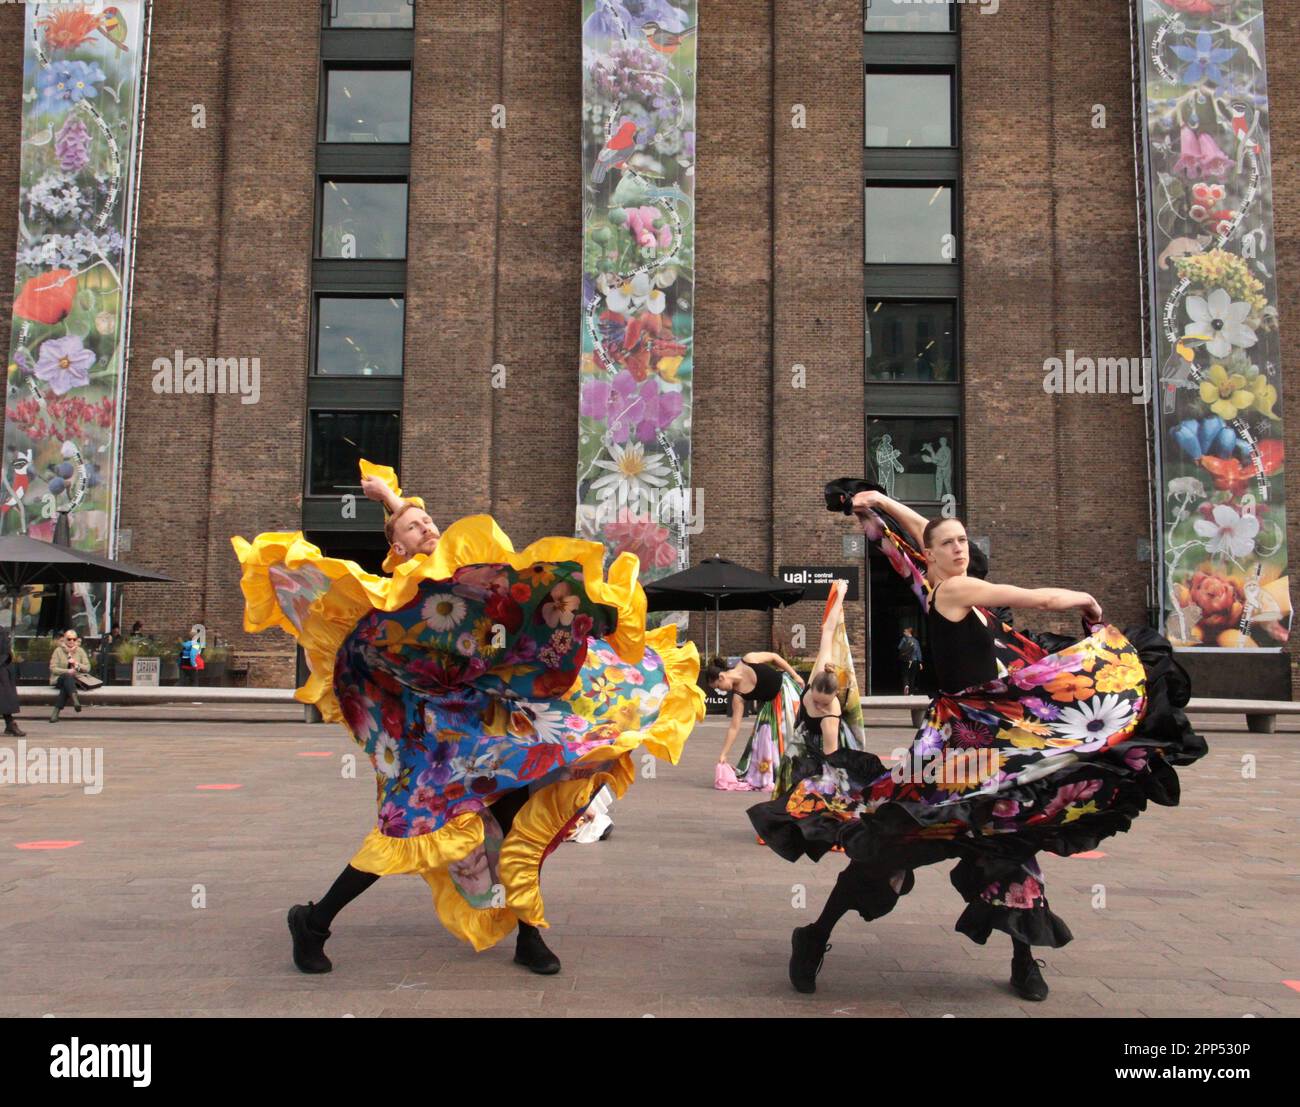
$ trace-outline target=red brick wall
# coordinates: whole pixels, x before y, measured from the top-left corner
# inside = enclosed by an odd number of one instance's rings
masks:
[[[175,0],[155,7],[137,270],[121,525],[133,529],[132,558],[181,578],[181,585],[128,589],[124,617],[170,634],[199,619],[258,660],[254,681],[283,684],[292,677],[287,637],[244,635],[231,536],[300,524],[319,29],[317,5]],[[971,532],[990,536],[995,575],[1026,585],[1058,584],[1094,590],[1120,622],[1143,616],[1148,567],[1137,560],[1136,541],[1148,535],[1143,409],[1122,397],[1047,396],[1041,387],[1044,358],[1063,355],[1140,356],[1127,2],[1089,4],[1020,0],[989,16],[962,11],[963,286],[967,487]],[[698,105],[696,365],[693,484],[704,491],[704,533],[691,538],[693,559],[717,553],[769,571],[784,562],[840,564],[844,522],[819,507],[824,478],[863,471],[861,130],[862,126],[861,3],[855,0],[717,2],[701,4]],[[580,223],[580,20],[576,7],[532,1],[469,0],[456,6],[416,5],[403,478],[442,521],[490,509],[519,546],[545,533],[571,533],[575,489]],[[1298,288],[1296,152],[1300,145],[1300,8],[1273,2],[1267,15],[1276,225],[1283,341],[1300,332],[1289,306]],[[260,357],[263,398],[158,396],[151,391],[151,361],[178,348],[197,355]],[[787,611],[724,614],[724,645],[733,650],[786,645],[795,622],[816,629],[817,603]],[[17,111],[0,116],[0,266],[12,272],[19,144]],[[8,49],[0,58],[0,95],[19,93],[21,7],[0,5]],[[1291,544],[1300,557],[1300,484],[1292,477]],[[861,605],[850,605],[850,627],[858,651],[865,647]],[[191,106],[206,105],[207,130],[191,127]],[[1288,444],[1300,446],[1300,415],[1290,411]],[[807,388],[790,387],[794,364],[807,367]],[[805,105],[807,128],[791,128],[792,105]],[[1107,127],[1090,127],[1093,104],[1106,106]],[[491,367],[506,366],[506,388],[491,388]],[[507,107],[505,130],[490,126],[496,103]]]

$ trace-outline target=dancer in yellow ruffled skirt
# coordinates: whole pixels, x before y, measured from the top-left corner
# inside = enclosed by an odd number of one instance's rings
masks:
[[[540,866],[598,797],[622,796],[634,778],[632,754],[639,747],[673,764],[704,708],[694,645],[677,646],[675,626],[647,631],[636,556],[623,553],[603,572],[604,550],[599,543],[556,537],[541,539],[518,553],[490,516],[465,517],[440,534],[418,498],[403,499],[393,470],[362,462],[363,488],[390,512],[384,528],[391,548],[379,577],[350,562],[326,557],[299,532],[231,539],[242,567],[246,630],[281,627],[302,645],[312,674],[296,698],[317,705],[327,721],[341,721],[373,762],[377,782],[378,823],[322,900],[289,910],[295,965],[304,972],[331,971],[323,946],[336,913],[384,874],[417,873],[429,884],[443,926],[481,951],[518,928],[515,960],[538,973],[558,972],[561,964],[538,933],[546,925],[539,885]]]

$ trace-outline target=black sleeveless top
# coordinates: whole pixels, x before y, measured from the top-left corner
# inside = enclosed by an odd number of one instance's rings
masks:
[[[973,607],[963,620],[955,622],[944,617],[939,611],[935,602],[936,589],[931,594],[927,622],[929,637],[928,647],[936,685],[941,691],[955,692],[996,679],[998,675],[994,646],[994,632],[992,626],[985,626]]]
[[[753,663],[750,667],[755,671],[756,680],[755,689],[744,698],[770,703],[780,692],[782,684],[782,672],[774,666],[764,663]]]
[[[818,757],[824,757],[825,753],[822,745],[822,731],[821,724],[824,718],[833,718],[839,720],[842,716],[811,716],[801,698],[798,712],[796,716],[795,726],[804,736],[805,745],[809,753]]]

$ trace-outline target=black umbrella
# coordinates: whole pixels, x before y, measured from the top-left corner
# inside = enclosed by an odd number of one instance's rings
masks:
[[[0,585],[14,597],[25,586],[53,584],[148,582],[174,582],[174,578],[149,570],[82,551],[20,535],[0,536]]]
[[[715,555],[694,567],[660,579],[645,587],[649,611],[691,610],[702,611],[712,610],[715,614],[715,652],[720,652],[720,610],[767,610],[801,601],[806,589],[745,567]]]

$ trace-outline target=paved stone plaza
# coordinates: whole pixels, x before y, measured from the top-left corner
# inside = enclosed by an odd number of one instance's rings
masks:
[[[681,764],[640,781],[615,809],[616,830],[606,843],[559,847],[542,871],[552,946],[565,964],[560,976],[540,978],[511,963],[512,940],[478,956],[440,928],[424,882],[412,876],[384,879],[338,917],[329,946],[334,973],[310,978],[293,969],[284,917],[289,905],[321,896],[374,820],[373,775],[363,760],[354,779],[343,779],[341,757],[356,749],[339,726],[304,725],[292,709],[88,710],[53,727],[29,709],[27,747],[100,746],[104,752],[104,790],[92,796],[73,784],[0,787],[0,1016],[492,1016],[1088,1016],[1295,1016],[1300,1014],[1300,864],[1300,723],[1282,722],[1276,735],[1250,735],[1242,718],[1202,718],[1212,752],[1184,774],[1184,805],[1149,809],[1131,834],[1103,842],[1100,857],[1042,859],[1053,909],[1070,923],[1077,940],[1061,951],[1043,951],[1051,996],[1041,1005],[1020,1001],[1007,988],[1011,944],[997,935],[983,948],[951,930],[961,906],[942,866],[920,871],[916,889],[890,917],[868,925],[852,914],[837,927],[816,996],[794,994],[786,978],[790,930],[819,908],[843,860],[790,865],[756,844],[743,813],[755,796],[714,792],[710,785],[724,724],[710,719],[694,733]],[[910,736],[902,713],[872,719],[871,747],[888,752]],[[63,849],[20,849],[20,842],[79,841]],[[808,910],[791,907],[799,882],[806,883]],[[1247,754],[1256,757],[1255,779],[1242,778]],[[1093,907],[1096,885],[1104,885],[1105,907]],[[207,906],[194,907],[199,884]]]

